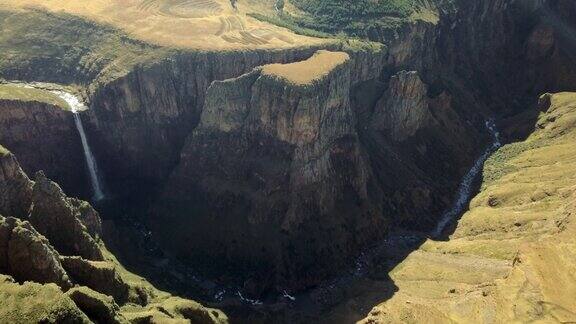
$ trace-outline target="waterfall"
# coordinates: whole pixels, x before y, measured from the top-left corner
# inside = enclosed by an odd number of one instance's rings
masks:
[[[89,173],[94,196],[92,197],[96,201],[102,200],[105,197],[99,175],[97,163],[89,146],[82,121],[80,117],[79,112],[87,109],[87,107],[75,96],[67,92],[54,90],[56,91],[51,91],[67,102],[73,114],[76,127],[80,136]]]
[[[486,127],[492,136],[493,139],[492,143],[481,156],[477,159],[472,167],[464,177],[458,189],[456,199],[452,206],[449,210],[445,212],[436,228],[432,233],[432,237],[436,237],[440,236],[448,224],[458,216],[463,213],[467,203],[469,202],[472,191],[472,186],[474,181],[483,167],[484,163],[492,153],[502,146],[499,133],[493,120],[490,120],[486,122]]]

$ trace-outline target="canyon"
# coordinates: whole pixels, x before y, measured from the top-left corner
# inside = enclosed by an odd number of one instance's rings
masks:
[[[53,313],[49,302],[39,312],[0,303],[0,312],[55,322],[69,320],[106,322],[161,323],[170,319],[203,323],[388,322],[569,322],[575,320],[573,278],[572,202],[573,123],[576,77],[576,6],[570,0],[530,0],[428,1],[417,5],[407,21],[358,31],[364,38],[318,34],[304,28],[260,17],[306,14],[296,1],[279,5],[274,1],[130,1],[103,0],[83,5],[66,1],[4,0],[0,2],[1,49],[0,72],[1,215],[1,294],[20,296],[30,290],[29,300],[41,300],[51,295],[65,311]]]

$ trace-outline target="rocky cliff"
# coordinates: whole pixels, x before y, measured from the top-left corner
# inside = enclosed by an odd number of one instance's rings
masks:
[[[512,114],[526,109],[527,105],[535,103],[538,96],[545,91],[559,91],[572,89],[574,84],[573,51],[574,41],[569,35],[574,26],[574,7],[572,1],[538,1],[491,0],[479,2],[468,8],[466,1],[456,1],[456,12],[443,16],[438,27],[437,50],[439,61],[444,70],[441,77],[458,79],[477,98],[490,98],[484,103],[494,111],[506,114]]]
[[[198,123],[205,99],[206,92],[212,81],[225,79],[238,76],[259,65],[275,62],[288,62],[306,58],[314,52],[316,48],[301,48],[281,51],[215,52],[186,52],[174,53],[167,58],[156,62],[137,66],[124,76],[104,85],[98,86],[90,96],[91,100],[90,116],[87,120],[87,131],[94,140],[94,147],[96,154],[102,157],[101,167],[108,178],[113,182],[123,178],[158,184],[165,180],[176,165],[185,140]]]
[[[38,78],[81,84],[91,109],[83,119],[96,156],[114,191],[127,191],[138,204],[144,204],[141,192],[153,187],[161,193],[150,214],[156,236],[179,255],[210,268],[210,273],[228,281],[222,273],[242,274],[240,280],[253,296],[268,289],[303,288],[315,285],[349,263],[366,247],[378,242],[392,225],[429,230],[452,202],[459,182],[488,140],[482,129],[487,118],[496,117],[508,141],[531,133],[537,114],[531,108],[540,92],[573,89],[575,81],[573,28],[576,9],[569,0],[485,0],[472,2],[456,0],[430,4],[432,17],[419,17],[386,35],[376,30],[369,37],[386,45],[358,49],[356,41],[327,42],[310,46],[285,46],[281,49],[219,50],[169,49],[139,41],[119,30],[63,15],[40,12],[0,12],[0,22],[10,34],[25,30],[21,43],[4,45],[13,48],[12,55],[0,59],[0,75],[25,79]],[[19,185],[0,189],[7,193],[0,205],[11,216],[27,217],[32,199],[36,201],[30,222],[64,256],[68,274],[92,288],[85,269],[99,269],[104,256],[95,251],[100,226],[94,211],[66,197],[49,182],[42,180],[33,185],[6,155],[3,182]],[[42,168],[65,184],[80,178],[77,158],[81,158],[77,137],[70,132],[69,116],[50,108],[5,101],[4,143],[20,155],[26,172]],[[22,26],[22,17],[35,18],[52,28]],[[56,228],[66,223],[72,230],[67,240],[59,240]],[[94,297],[83,291],[72,294],[84,304],[90,304]],[[101,270],[102,276],[115,283],[113,271]],[[56,35],[63,35],[54,47],[46,45]],[[56,226],[41,223],[45,213]],[[243,30],[233,37],[254,37]],[[53,213],[49,202],[53,199],[59,200]],[[231,28],[231,21],[228,16],[221,22]],[[66,5],[67,12],[84,9]],[[320,47],[333,51],[315,54]],[[45,53],[37,48],[53,49]],[[135,180],[136,186],[124,185]]]
[[[40,170],[46,170],[48,176],[57,180],[68,190],[85,195],[89,194],[83,184],[87,181],[87,175],[84,167],[85,163],[80,142],[71,113],[56,105],[36,101],[20,100],[0,100],[0,142],[15,154],[21,156],[20,163],[25,172],[32,174]]]
[[[31,204],[33,183],[22,169],[13,154],[0,145],[0,157],[1,167],[0,182],[2,191],[0,197],[0,213],[6,215],[13,215],[17,217],[24,218],[28,213],[29,208]]]
[[[181,156],[181,163],[171,177],[154,222],[157,229],[174,250],[198,260],[202,260],[208,250],[216,253],[222,265],[230,262],[238,268],[246,267],[248,279],[258,273],[260,277],[256,289],[269,288],[270,284],[298,287],[305,287],[333,273],[329,265],[342,264],[360,248],[379,238],[386,228],[386,220],[380,216],[378,193],[373,181],[366,154],[359,143],[348,95],[350,88],[350,59],[346,53],[319,51],[308,60],[295,63],[266,65],[240,77],[212,83],[208,91],[199,126],[188,140]],[[193,250],[182,249],[184,241],[199,247]],[[199,234],[207,232],[214,233],[208,238]]]
[[[390,217],[398,224],[402,224],[412,227],[426,228],[435,224],[437,218],[428,215],[442,212],[450,204],[455,184],[469,167],[471,158],[478,155],[478,148],[483,146],[481,131],[477,125],[479,116],[464,110],[458,101],[454,100],[449,90],[431,96],[430,87],[422,81],[418,71],[401,71],[390,77],[380,98],[374,105],[371,111],[364,111],[362,115],[363,120],[359,126],[362,140],[370,155],[374,171],[378,175],[379,183],[386,193],[386,199],[393,213]]]
[[[0,287],[0,315],[4,322],[63,322],[86,323],[102,321],[108,323],[153,323],[176,319],[201,323],[227,323],[227,317],[219,311],[208,309],[194,302],[174,297],[157,290],[146,281],[126,271],[106,249],[100,239],[101,226],[98,214],[88,203],[66,197],[58,185],[46,178],[42,173],[38,173],[34,182],[30,181],[10,152],[2,148],[0,167],[3,171],[0,189],[3,193],[2,214],[15,215],[20,218],[0,216],[0,271],[2,275]]]

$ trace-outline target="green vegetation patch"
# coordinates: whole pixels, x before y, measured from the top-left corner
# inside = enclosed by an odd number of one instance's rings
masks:
[[[4,156],[10,153],[10,151],[1,145],[0,146],[0,156]]]
[[[44,103],[52,105],[68,110],[70,109],[69,105],[62,99],[57,95],[49,91],[40,89],[25,87],[20,85],[6,84],[0,84],[0,100],[8,100],[28,102],[37,102]]]
[[[54,284],[41,285],[36,283],[28,282],[21,284],[16,283],[9,277],[0,274],[0,322],[5,323],[90,323],[89,319],[76,306],[73,301],[69,298]]]
[[[290,3],[297,9],[298,13],[290,13],[280,10],[273,19],[259,14],[256,18],[290,29],[297,33],[312,36],[321,37],[327,34],[331,35],[342,34],[352,37],[356,37],[372,39],[381,39],[383,33],[391,32],[408,22],[423,8],[424,2],[420,0],[291,0]],[[282,0],[277,5],[280,9],[285,7]]]

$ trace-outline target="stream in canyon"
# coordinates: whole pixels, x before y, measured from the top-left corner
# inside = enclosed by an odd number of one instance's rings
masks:
[[[481,156],[477,159],[472,167],[464,177],[461,182],[458,189],[455,200],[453,204],[448,211],[445,212],[434,230],[431,234],[432,238],[437,238],[442,235],[448,225],[462,215],[468,203],[472,197],[474,187],[473,185],[479,174],[482,170],[485,161],[502,145],[500,139],[499,133],[496,127],[494,120],[489,120],[485,122],[486,127],[493,139],[491,144]]]
[[[436,227],[429,235],[425,233],[399,230],[392,231],[385,240],[376,244],[370,249],[363,252],[355,261],[354,267],[342,270],[341,275],[310,290],[296,294],[285,290],[258,297],[250,296],[240,284],[223,284],[204,278],[193,268],[171,257],[154,242],[150,230],[139,220],[126,211],[118,211],[116,198],[104,204],[99,202],[106,198],[96,159],[91,149],[80,114],[89,108],[78,97],[56,85],[37,83],[23,83],[17,82],[18,86],[47,90],[56,95],[67,103],[73,115],[75,125],[80,138],[89,175],[94,202],[98,203],[97,209],[119,229],[118,235],[132,237],[131,248],[121,247],[125,253],[130,253],[130,249],[139,248],[139,257],[133,269],[163,286],[159,288],[177,292],[188,297],[198,298],[215,307],[223,308],[239,317],[248,316],[254,311],[268,313],[275,309],[289,309],[313,317],[345,299],[346,291],[359,284],[366,278],[386,274],[429,237],[438,238],[446,231],[447,226],[461,216],[474,193],[474,183],[482,169],[484,163],[492,153],[501,146],[498,130],[493,120],[486,121],[486,127],[492,137],[492,141],[461,181],[453,204],[442,216]],[[391,293],[392,289],[381,294]]]

